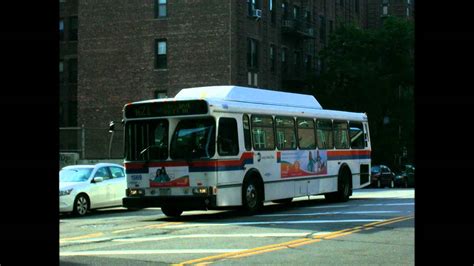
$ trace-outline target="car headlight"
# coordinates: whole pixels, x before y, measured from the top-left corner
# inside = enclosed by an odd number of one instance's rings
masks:
[[[63,196],[68,195],[72,192],[73,189],[72,188],[70,189],[64,190],[60,190],[59,192],[59,196]]]

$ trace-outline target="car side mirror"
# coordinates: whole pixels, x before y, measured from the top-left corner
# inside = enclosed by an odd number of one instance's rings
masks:
[[[102,177],[94,177],[93,180],[94,184],[95,183],[103,182],[104,178]]]

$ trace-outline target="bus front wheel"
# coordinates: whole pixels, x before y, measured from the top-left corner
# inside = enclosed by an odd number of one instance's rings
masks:
[[[263,196],[259,185],[255,178],[248,178],[250,179],[246,179],[243,185],[242,197],[243,205],[244,210],[250,214],[253,214],[263,207]]]
[[[175,207],[166,206],[162,206],[161,209],[164,214],[169,217],[179,217],[181,215],[183,211]]]

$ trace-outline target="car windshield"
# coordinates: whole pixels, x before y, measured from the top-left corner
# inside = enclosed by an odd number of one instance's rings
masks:
[[[379,173],[380,171],[380,166],[374,166],[371,168],[371,172],[375,173]]]
[[[83,182],[88,180],[93,169],[94,168],[69,168],[67,169],[62,169],[59,174],[60,174],[60,182]]]

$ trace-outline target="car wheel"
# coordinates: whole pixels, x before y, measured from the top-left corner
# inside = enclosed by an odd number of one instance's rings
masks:
[[[184,211],[177,208],[178,207],[162,206],[161,209],[164,214],[169,217],[179,217],[183,212]]]
[[[73,211],[74,214],[79,216],[83,216],[88,212],[90,207],[90,203],[88,198],[85,194],[81,194],[77,196],[74,202],[74,206]]]

